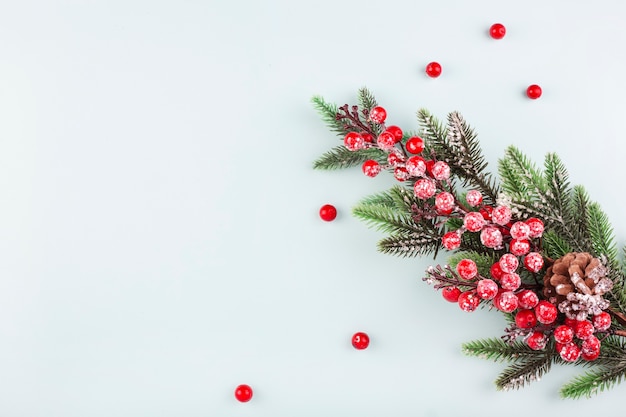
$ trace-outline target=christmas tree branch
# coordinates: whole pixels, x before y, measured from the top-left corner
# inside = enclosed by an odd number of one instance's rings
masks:
[[[323,120],[327,125],[331,131],[336,133],[340,136],[345,135],[347,132],[343,123],[337,119],[338,108],[335,104],[329,103],[324,100],[322,96],[313,96],[311,100],[312,104]]]
[[[626,376],[626,360],[610,367],[603,366],[598,369],[588,372],[583,375],[577,377],[567,384],[561,389],[560,393],[563,398],[568,398],[577,399],[583,397],[590,397],[614,386],[622,381]]]
[[[334,170],[352,167],[361,165],[365,161],[371,159],[376,160],[380,163],[386,162],[386,154],[377,148],[370,148],[353,151],[348,150],[345,146],[340,145],[327,152],[314,162],[313,167],[320,170]]]
[[[495,382],[497,389],[506,391],[513,389],[519,389],[532,382],[537,381],[550,370],[552,364],[556,359],[556,354],[551,352],[543,351],[539,351],[540,353],[531,358],[525,359],[512,364],[504,370]]]

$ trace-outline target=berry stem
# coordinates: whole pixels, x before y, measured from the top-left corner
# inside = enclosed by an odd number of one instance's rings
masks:
[[[366,132],[376,137],[376,133],[368,126],[361,121],[359,115],[358,110],[354,110],[351,114],[348,104],[343,105],[338,109],[344,113],[344,114],[337,113],[336,119],[339,120],[347,119],[352,122],[353,126]]]

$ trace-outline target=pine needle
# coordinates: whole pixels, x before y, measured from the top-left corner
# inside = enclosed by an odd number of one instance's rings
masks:
[[[345,146],[340,145],[323,154],[320,158],[315,161],[313,165],[314,169],[325,170],[334,170],[358,166],[367,160],[371,159],[376,160],[380,163],[385,163],[385,153],[377,148],[372,148],[353,151],[348,150]]]

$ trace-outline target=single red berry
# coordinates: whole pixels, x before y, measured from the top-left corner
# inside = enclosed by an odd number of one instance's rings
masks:
[[[384,123],[387,117],[387,113],[385,109],[382,107],[378,106],[371,108],[369,115],[369,119],[373,122],[379,124],[380,124]]]
[[[445,300],[449,302],[455,303],[458,302],[459,297],[461,293],[461,291],[458,287],[454,286],[447,286],[449,287],[444,287],[442,290],[442,295]]]
[[[587,361],[592,361],[596,360],[599,356],[600,352],[600,350],[590,354],[587,354],[584,352],[583,351],[581,355],[582,359],[583,359]]]
[[[252,389],[249,385],[243,384],[238,386],[237,386],[235,390],[235,396],[238,401],[242,402],[246,402],[250,401],[253,395],[253,393]]]
[[[431,176],[432,174],[432,168],[434,167],[435,161],[433,160],[427,160],[425,161],[426,165],[426,170]]]
[[[364,139],[366,143],[372,143],[374,138],[373,139],[373,135],[367,132],[360,132],[361,135]]]
[[[435,78],[440,76],[442,71],[442,69],[441,65],[437,62],[430,62],[426,67],[426,72],[429,77]]]
[[[518,274],[513,272],[514,273],[504,273],[500,280],[500,284],[503,289],[511,291],[516,291],[520,287],[521,283],[521,278]]]
[[[508,253],[501,256],[499,263],[501,270],[505,273],[511,273],[516,271],[519,265],[519,261],[517,257],[512,254]]]
[[[526,91],[527,96],[531,99],[538,99],[542,94],[542,90],[540,86],[535,84],[533,84],[528,87]]]
[[[530,242],[525,239],[512,239],[509,244],[509,248],[511,253],[516,256],[521,256],[527,254],[530,250]]]
[[[599,339],[595,336],[591,336],[584,340],[581,346],[582,356],[584,360],[591,361],[597,359],[600,353],[601,347],[601,343]]]
[[[319,211],[320,218],[325,221],[331,221],[335,219],[337,215],[337,211],[335,207],[333,205],[327,204],[321,207]]]
[[[504,273],[501,268],[499,262],[495,262],[490,268],[490,273],[493,278],[497,280],[500,280],[504,274]]]
[[[403,131],[397,126],[393,125],[386,128],[386,131],[390,133],[394,136],[395,143],[399,142],[402,139],[403,135]]]
[[[441,192],[436,196],[435,201],[435,207],[439,213],[447,215],[451,213],[455,206],[455,198],[451,193],[447,192]]]
[[[415,196],[421,199],[428,199],[433,196],[436,192],[436,185],[434,181],[429,179],[420,179],[415,182],[414,189]]]
[[[535,313],[538,321],[544,324],[550,324],[552,323],[557,319],[558,311],[555,305],[545,300],[540,300],[535,308]]]
[[[367,348],[369,344],[370,340],[368,335],[366,333],[362,332],[356,332],[352,337],[352,343],[353,347],[359,350],[362,350]]]
[[[595,330],[593,324],[588,320],[583,320],[577,322],[575,329],[575,334],[577,338],[584,340],[592,336]]]
[[[493,207],[489,206],[483,206],[479,211],[479,212],[483,217],[485,220],[490,221],[492,216],[491,215],[493,211]]]
[[[476,207],[482,204],[483,198],[481,193],[477,190],[471,190],[467,192],[466,196],[466,200],[468,204],[472,207]]]
[[[480,297],[473,291],[467,291],[460,294],[458,301],[459,306],[463,311],[468,312],[472,312],[479,306],[480,302]]]
[[[496,282],[490,279],[480,279],[477,284],[477,293],[480,298],[490,300],[497,296],[499,290],[498,286]]]
[[[481,214],[477,212],[468,212],[464,217],[464,225],[467,230],[471,232],[476,232],[481,230],[485,226],[485,221]]]
[[[415,136],[408,139],[405,146],[407,151],[412,154],[419,154],[423,151],[424,147],[424,142],[422,138]]]
[[[362,149],[365,147],[365,140],[362,135],[356,132],[350,132],[345,135],[344,140],[344,144],[347,149],[351,151],[354,151]]]
[[[498,40],[503,38],[506,34],[506,30],[505,26],[499,23],[494,23],[490,28],[489,32],[491,37]]]
[[[381,171],[381,167],[379,163],[377,161],[373,160],[366,160],[362,165],[362,170],[365,175],[369,177],[376,177]]]
[[[548,340],[546,336],[542,332],[536,331],[529,335],[526,341],[527,345],[533,350],[542,350],[546,347]]]
[[[451,170],[450,169],[449,165],[445,162],[441,161],[437,161],[433,166],[431,170],[431,172],[433,176],[436,180],[445,180],[449,179]]]
[[[497,224],[502,226],[506,225],[510,222],[512,215],[510,208],[506,206],[498,206],[492,210],[491,214],[491,218],[493,222]]]
[[[512,238],[520,240],[527,240],[530,236],[530,227],[527,223],[520,221],[516,221],[510,228],[510,233]]]
[[[572,328],[573,329],[575,329],[578,323],[578,320],[572,318],[566,317],[564,321],[564,324]]]
[[[395,143],[396,143],[394,135],[390,132],[388,131],[384,131],[378,136],[377,141],[377,145],[380,149],[389,151],[394,148]]]
[[[525,309],[530,309],[535,308],[539,301],[538,295],[534,291],[526,289],[528,290],[523,290],[517,294],[519,302],[519,307]]]
[[[533,310],[526,309],[518,311],[515,317],[515,322],[517,326],[522,329],[529,329],[535,327],[537,324],[537,320]]]
[[[501,248],[503,241],[503,237],[501,231],[495,227],[490,226],[484,228],[481,232],[480,238],[482,243],[485,247],[492,248]]]
[[[401,181],[401,182],[406,180],[409,178],[409,174],[406,169],[407,168],[401,167],[396,167],[394,170],[394,176],[396,180]]]
[[[544,264],[544,260],[542,255],[536,252],[531,252],[526,255],[524,259],[524,265],[527,270],[535,273],[541,270]]]
[[[508,313],[510,313],[517,309],[519,305],[519,301],[516,295],[511,291],[503,291],[498,294],[493,300],[493,305],[499,310]]]
[[[564,325],[559,325],[554,331],[554,337],[555,341],[562,344],[566,344],[572,342],[574,335],[574,330],[570,326]]]
[[[459,248],[460,246],[461,240],[460,233],[456,231],[451,231],[453,232],[447,232],[442,238],[442,245],[448,250],[454,250]]]
[[[460,277],[466,280],[470,280],[477,276],[478,270],[476,263],[470,259],[463,259],[456,265],[456,270]]]
[[[593,319],[593,324],[596,330],[601,332],[609,329],[611,325],[611,319],[612,321],[610,314],[606,312],[602,312],[599,314],[594,316]]]
[[[544,226],[543,222],[539,219],[535,218],[530,218],[525,221],[525,223],[529,226],[530,230],[529,237],[532,238],[538,238],[542,236],[544,230]]]
[[[579,359],[581,353],[580,349],[575,343],[571,342],[564,345],[559,351],[561,358],[565,361],[569,362],[573,362]]]
[[[403,156],[397,152],[395,152],[395,147],[394,150],[393,150],[388,154],[387,159],[388,164],[392,166],[395,166],[404,162]]]
[[[426,169],[426,165],[424,159],[421,157],[416,155],[408,158],[405,165],[407,171],[411,176],[420,177],[425,173]]]

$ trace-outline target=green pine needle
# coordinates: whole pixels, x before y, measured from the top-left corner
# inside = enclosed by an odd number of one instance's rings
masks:
[[[325,170],[334,170],[358,166],[367,160],[371,159],[379,161],[379,163],[386,163],[386,156],[384,152],[376,148],[371,148],[354,151],[350,151],[345,146],[340,145],[323,154],[320,158],[315,161],[313,165],[314,169]]]
[[[358,101],[360,106],[368,112],[374,107],[378,106],[377,102],[372,92],[365,87],[363,87],[358,90]]]
[[[495,382],[497,389],[507,391],[513,389],[519,389],[532,382],[540,380],[542,376],[550,370],[552,365],[555,360],[555,355],[542,350],[542,354],[527,360],[522,360],[512,364],[502,372]]]
[[[511,362],[519,360],[521,358],[535,358],[539,356],[545,356],[546,351],[535,351],[529,348],[527,344],[519,341],[516,341],[510,344],[499,338],[492,338],[476,340],[462,344],[462,350],[466,355],[473,356],[498,362]]]
[[[402,234],[398,235],[393,235],[378,242],[378,250],[382,253],[403,257],[414,257],[432,254],[436,255],[440,245],[440,236],[436,235],[420,234]]]
[[[617,249],[615,244],[615,240],[613,236],[613,230],[608,218],[597,203],[594,202],[588,205],[587,216],[587,221],[593,250],[596,255],[605,255],[609,261],[609,265],[613,266],[617,265]]]
[[[559,235],[551,230],[547,230],[549,231],[544,232],[542,240],[543,247],[543,251],[546,256],[553,259],[557,259],[563,256],[568,253],[572,252],[571,246]]]
[[[336,119],[336,116],[338,111],[338,107],[334,104],[326,102],[323,97],[317,95],[312,97],[311,101],[314,107],[331,131],[336,133],[337,135],[342,136],[346,134],[346,130],[342,122]]]
[[[395,206],[372,204],[359,204],[353,208],[352,212],[354,216],[364,221],[369,226],[380,231],[391,234],[404,233],[421,233],[422,231],[418,224],[414,223],[410,214],[399,212]]]
[[[611,388],[617,384],[623,381],[626,376],[626,360],[618,365],[607,367],[601,367],[577,377],[562,387],[560,393],[563,398],[577,399],[583,397],[589,398],[592,396]]]

